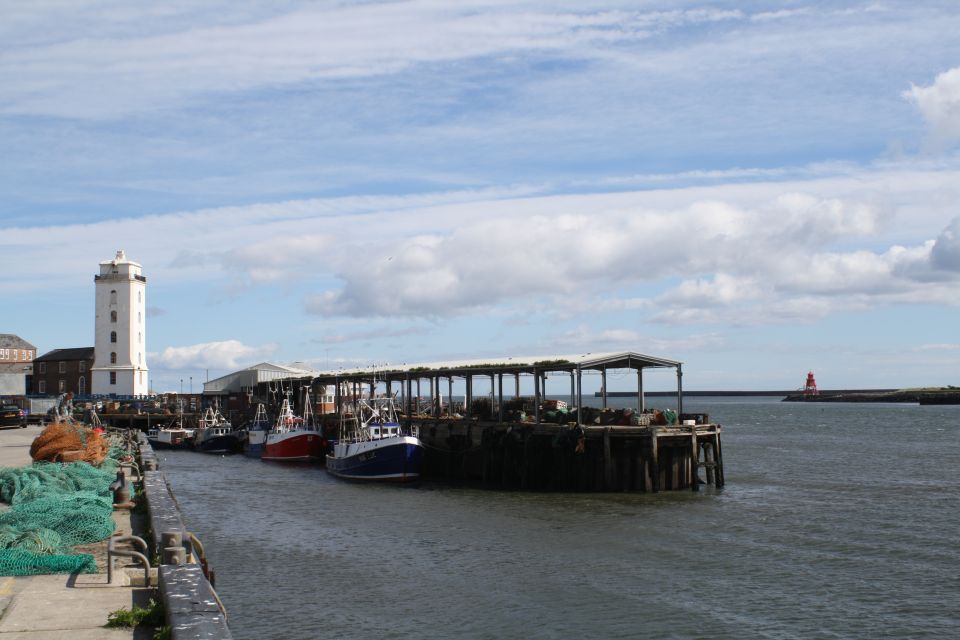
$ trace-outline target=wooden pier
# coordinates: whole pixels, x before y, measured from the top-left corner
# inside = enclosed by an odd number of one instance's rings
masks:
[[[335,407],[348,407],[353,397],[396,396],[405,427],[416,431],[426,448],[422,473],[425,478],[479,484],[496,488],[547,491],[635,491],[698,490],[701,485],[724,486],[720,425],[712,424],[704,414],[683,414],[682,365],[677,362],[631,352],[614,354],[557,357],[549,359],[509,358],[504,361],[442,363],[387,369],[356,369],[285,381],[292,398],[301,398],[303,386],[309,386],[315,399],[335,389]],[[602,393],[600,409],[583,408],[582,376],[600,375],[602,390],[607,388],[607,372],[633,370],[636,376],[636,403],[631,410],[615,413],[621,423],[611,424],[615,412],[607,409],[607,396]],[[678,410],[671,424],[647,408],[644,390],[644,369],[671,368],[676,369]],[[569,377],[569,414],[546,410],[559,402],[545,398],[546,377]],[[276,384],[261,383],[251,391],[252,402],[275,403]],[[327,436],[335,437],[340,415],[324,415]],[[521,397],[521,378],[534,383],[532,397]],[[455,381],[465,389],[463,402],[451,402]],[[479,383],[488,387],[490,394],[474,395]],[[513,394],[504,395],[504,385],[513,386]]]

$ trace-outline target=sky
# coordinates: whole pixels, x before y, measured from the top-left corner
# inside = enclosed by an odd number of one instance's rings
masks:
[[[814,370],[821,388],[889,388],[960,384],[960,43],[960,13],[953,2],[560,2],[483,0],[362,2],[228,1],[150,3],[0,0],[0,332],[17,334],[44,351],[94,344],[94,273],[121,248],[147,275],[147,362],[154,391],[174,391],[262,361],[306,363],[318,369],[495,357],[634,351],[684,362],[684,389],[794,389]],[[673,375],[651,375],[648,388],[671,388]],[[630,389],[631,375],[611,381]]]

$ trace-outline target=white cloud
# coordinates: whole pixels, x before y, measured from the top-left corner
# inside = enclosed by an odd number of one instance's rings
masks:
[[[902,94],[905,98],[914,103],[926,121],[930,130],[931,142],[935,147],[944,148],[960,142],[960,66],[939,74],[930,86],[913,86]]]
[[[176,347],[168,347],[159,353],[148,354],[148,362],[168,370],[197,369],[236,369],[242,366],[247,366],[270,356],[276,349],[276,345],[248,346],[237,340],[227,340]]]
[[[950,225],[941,232],[930,250],[931,263],[935,268],[955,272],[960,272],[960,217],[953,219]]]
[[[113,8],[123,18],[106,28],[96,23],[86,25],[93,34],[80,37],[69,31],[50,41],[20,42],[0,60],[0,81],[7,90],[3,112],[101,118],[173,103],[197,94],[218,91],[238,91],[316,80],[341,80],[401,72],[412,66],[490,57],[553,51],[583,59],[594,57],[593,51],[647,37],[650,33],[700,23],[742,19],[740,11],[701,9],[645,12],[572,8],[557,10],[551,5],[507,6],[480,2],[448,4],[429,2],[378,2],[327,6],[309,4],[271,16],[256,12],[231,24],[213,12],[204,16],[184,15],[181,20],[155,20],[155,14],[138,21],[135,7]],[[30,17],[32,22],[42,23],[43,15]]]

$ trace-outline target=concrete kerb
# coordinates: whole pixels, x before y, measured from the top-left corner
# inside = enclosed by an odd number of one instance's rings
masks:
[[[158,468],[157,458],[145,435],[140,433],[140,455],[144,489],[151,528],[151,539],[156,557],[161,558],[158,570],[160,592],[173,640],[200,638],[230,640],[232,636],[227,625],[225,612],[214,590],[197,561],[192,537],[185,527],[178,507],[164,475]]]

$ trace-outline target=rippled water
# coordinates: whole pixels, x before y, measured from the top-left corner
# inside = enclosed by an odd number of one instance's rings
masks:
[[[659,494],[546,494],[512,493],[430,484],[410,488],[353,484],[330,478],[321,467],[279,465],[239,457],[214,457],[188,452],[166,452],[163,466],[188,523],[206,545],[235,638],[524,638],[743,637],[796,638],[956,637],[960,631],[960,499],[960,406],[787,404],[767,399],[699,398],[685,402],[688,411],[705,411],[724,426],[725,489]]]

